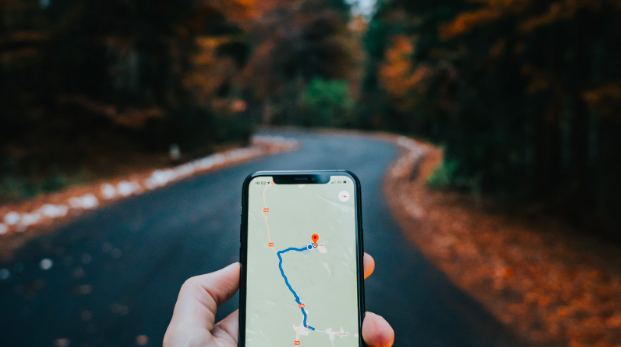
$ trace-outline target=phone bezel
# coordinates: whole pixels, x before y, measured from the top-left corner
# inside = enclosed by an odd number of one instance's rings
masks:
[[[355,195],[355,212],[357,261],[358,326],[358,332],[359,346],[366,346],[362,337],[362,324],[365,315],[364,272],[363,258],[364,254],[363,239],[361,195],[361,186],[358,177],[352,172],[345,170],[301,170],[297,171],[261,171],[255,172],[246,177],[243,184],[242,193],[242,219],[240,229],[240,261],[241,265],[240,278],[239,307],[239,319],[238,342],[238,347],[245,347],[246,317],[246,298],[247,290],[246,286],[247,268],[247,243],[248,221],[248,198],[250,182],[257,177],[269,176],[274,177],[275,182],[280,179],[288,180],[297,177],[317,177],[322,180],[319,184],[324,184],[325,178],[333,175],[346,176],[350,177],[354,183]]]

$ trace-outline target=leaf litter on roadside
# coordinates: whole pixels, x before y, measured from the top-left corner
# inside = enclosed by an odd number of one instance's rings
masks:
[[[433,263],[446,273],[456,285],[478,300],[496,317],[520,336],[537,345],[597,346],[606,347],[621,346],[621,253],[618,246],[603,244],[554,219],[528,219],[507,213],[491,212],[473,197],[444,190],[432,189],[426,186],[425,179],[443,159],[440,150],[424,143],[416,142],[426,153],[415,157],[408,148],[390,170],[385,187],[387,196],[395,197],[389,201],[409,239],[413,241]],[[412,181],[412,170],[419,170],[417,177]]]

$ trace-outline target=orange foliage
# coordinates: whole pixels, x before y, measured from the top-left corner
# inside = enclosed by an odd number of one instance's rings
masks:
[[[449,39],[466,33],[477,27],[485,26],[490,24],[509,14],[524,14],[538,2],[531,0],[475,0],[483,6],[475,11],[466,12],[459,15],[450,23],[441,27],[441,37],[445,39]],[[584,9],[597,12],[600,11],[604,2],[608,2],[614,7],[621,8],[621,1],[617,0],[563,0],[551,4],[549,10],[543,14],[529,17],[522,21],[521,30],[527,33],[539,27],[561,20],[567,20],[572,18],[579,10]]]
[[[602,116],[609,117],[613,117],[621,120],[621,113],[620,109],[621,101],[621,83],[613,83],[598,88],[586,91],[582,95],[583,100],[587,102],[589,106],[598,111]]]
[[[508,13],[522,12],[533,0],[477,0],[477,2],[482,4],[482,8],[477,10],[463,13],[459,15],[450,23],[441,27],[440,32],[442,38],[447,39],[466,33],[475,28],[489,24],[497,20]]]
[[[621,347],[621,255],[619,247],[582,236],[570,227],[555,220],[525,220],[509,213],[492,212],[484,208],[495,202],[470,197],[453,192],[429,189],[425,184],[425,179],[443,159],[440,149],[417,142],[428,154],[415,166],[416,157],[405,153],[389,171],[385,187],[387,195],[393,197],[389,202],[406,234],[434,264],[444,271],[454,283],[480,301],[491,313],[521,336],[537,345],[590,346]],[[413,180],[412,170],[419,170],[419,175]]]
[[[203,36],[196,39],[196,44],[198,48],[198,52],[191,58],[192,68],[184,77],[183,84],[186,89],[192,92],[195,97],[200,104],[207,105],[218,88],[237,74],[237,69],[234,62],[231,58],[221,57],[217,56],[217,50],[220,45],[241,40],[241,38],[232,36],[224,37],[209,37]]]
[[[423,82],[432,72],[430,67],[424,63],[414,67],[412,63],[412,56],[414,49],[411,39],[405,36],[398,36],[394,39],[393,46],[386,51],[386,57],[384,63],[380,64],[379,79],[382,86],[388,93],[392,97],[400,101],[402,107],[407,107],[413,98],[406,98],[413,89],[423,93],[425,86]],[[408,102],[408,105],[403,104]]]
[[[477,27],[488,25],[498,20],[502,17],[510,14],[521,13],[528,9],[530,5],[534,3],[534,0],[475,0],[474,2],[480,3],[482,7],[476,10],[460,14],[450,23],[445,25],[440,28],[440,36],[445,39],[449,39],[466,33]]]
[[[190,59],[192,67],[185,75],[182,82],[185,89],[191,92],[199,104],[211,106],[225,104],[227,105],[217,109],[228,109],[228,100],[214,100],[214,93],[225,83],[233,82],[240,74],[233,58],[218,56],[218,48],[222,45],[239,42],[245,42],[246,38],[244,34],[238,36],[199,36],[194,40],[198,51]],[[242,27],[244,32],[250,32],[253,18],[257,15],[258,4],[256,0],[207,0],[202,3],[201,9],[207,13],[215,10],[223,15],[226,20]],[[205,19],[199,16],[194,20],[198,21],[195,26],[200,27],[204,26]],[[181,26],[175,29],[181,33],[188,31],[188,27]]]
[[[368,24],[364,18],[365,17],[363,17],[359,15],[355,15],[350,22],[349,27],[350,31],[355,34],[361,36],[365,33],[368,27]]]
[[[104,103],[93,100],[85,96],[79,95],[75,95],[73,96],[67,96],[59,98],[59,102],[77,105],[82,107],[93,113],[107,117],[115,123],[121,125],[134,128],[139,128],[145,125],[148,120],[152,118],[160,118],[165,114],[160,108],[148,108],[144,109],[130,108],[121,111],[114,105]]]
[[[525,32],[530,32],[539,27],[561,20],[567,20],[573,17],[580,9],[588,9],[594,11],[599,11],[601,8],[603,0],[563,0],[565,1],[554,2],[550,7],[549,11],[541,15],[531,17],[523,21],[520,29]]]
[[[476,27],[483,26],[495,21],[503,15],[503,11],[495,8],[484,8],[476,11],[466,12],[459,15],[452,23],[445,25],[440,28],[440,36],[445,39],[449,39],[456,36],[466,33]]]
[[[254,17],[257,12],[257,1],[253,0],[211,0],[205,3],[211,5],[212,5],[224,14],[227,19],[228,20],[244,27],[248,22],[248,20]]]

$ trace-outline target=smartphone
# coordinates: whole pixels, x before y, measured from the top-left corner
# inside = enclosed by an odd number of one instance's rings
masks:
[[[364,284],[362,223],[360,182],[354,174],[348,171],[264,171],[250,174],[243,183],[240,262],[241,269],[239,305],[239,347],[321,346],[364,346],[361,331],[364,314]]]

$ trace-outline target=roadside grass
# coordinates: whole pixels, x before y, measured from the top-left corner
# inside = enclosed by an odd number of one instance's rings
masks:
[[[88,183],[90,175],[86,171],[82,170],[75,175],[55,173],[36,179],[11,175],[6,175],[0,179],[0,204],[29,199],[38,195],[56,192],[70,186],[79,186]]]
[[[436,168],[433,172],[425,181],[427,186],[437,188],[444,188],[448,187],[454,183],[454,176],[456,169],[457,171],[458,163],[455,161],[451,161],[443,160]]]

